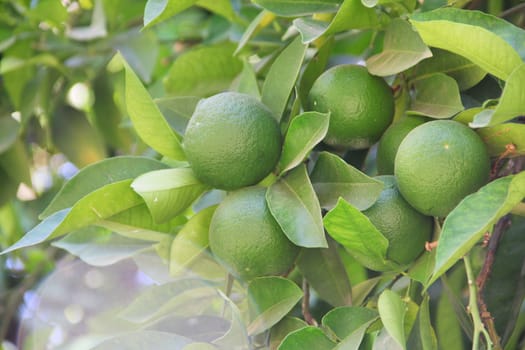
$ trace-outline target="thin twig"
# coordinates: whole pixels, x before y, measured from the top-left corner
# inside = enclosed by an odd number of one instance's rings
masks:
[[[305,322],[310,325],[317,326],[318,326],[318,323],[314,318],[311,313],[309,308],[310,296],[310,288],[307,280],[303,278],[302,286],[303,292],[304,294],[302,302],[302,311]]]
[[[503,216],[495,226],[492,234],[488,243],[486,256],[481,270],[476,280],[476,284],[478,289],[478,294],[477,298],[479,307],[481,312],[481,317],[494,345],[494,349],[501,349],[500,338],[496,330],[493,318],[484,300],[483,293],[487,281],[490,277],[495,260],[497,249],[500,241],[503,235],[510,225],[510,215]]]
[[[469,301],[468,306],[473,323],[474,329],[473,333],[473,337],[472,350],[480,350],[479,341],[482,334],[486,342],[487,348],[489,350],[493,349],[492,344],[491,338],[489,334],[485,328],[480,316],[477,299],[478,294],[476,284],[474,279],[474,275],[470,261],[468,256],[464,256],[463,258],[468,280],[469,297]]]
[[[500,13],[499,16],[500,18],[504,18],[510,16],[523,10],[525,10],[525,3],[523,3],[508,9]]]

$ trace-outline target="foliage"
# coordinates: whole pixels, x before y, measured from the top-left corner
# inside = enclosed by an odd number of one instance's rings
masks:
[[[522,246],[525,187],[525,51],[522,7],[513,1],[371,0],[135,0],[0,0],[0,338],[14,342],[18,306],[27,292],[66,256],[76,256],[89,265],[110,268],[128,260],[153,283],[117,308],[85,323],[82,349],[147,348],[194,349],[468,349],[522,349],[525,331],[523,253],[516,248]],[[492,168],[490,181],[478,191],[465,197],[446,218],[435,218],[434,240],[413,263],[403,267],[387,258],[388,241],[363,213],[376,202],[383,188],[376,176],[376,145],[366,150],[336,151],[324,143],[331,115],[308,110],[306,98],[315,80],[329,67],[343,63],[360,64],[389,83],[395,98],[394,122],[408,115],[457,120],[475,130],[488,148]],[[184,151],[184,130],[199,100],[224,91],[235,91],[253,96],[266,105],[279,122],[283,141],[281,157],[271,175],[262,181],[269,210],[289,240],[302,249],[293,269],[284,276],[264,276],[249,282],[234,280],[208,251],[208,232],[212,215],[226,194],[199,182],[188,165]],[[21,346],[29,348],[33,339],[50,339],[51,329],[24,338]],[[65,338],[60,349],[79,348],[79,340]],[[118,281],[105,282],[110,290]]]

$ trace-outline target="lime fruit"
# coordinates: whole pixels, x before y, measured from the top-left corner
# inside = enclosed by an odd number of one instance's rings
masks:
[[[427,118],[416,116],[406,116],[389,126],[379,140],[376,159],[378,172],[385,175],[390,175],[394,174],[394,167],[395,157],[398,148],[401,142],[404,138],[411,130],[427,121]]]
[[[484,144],[478,135],[470,128],[458,122],[450,120],[437,120],[423,124],[410,131],[400,144],[395,160],[395,174],[401,194],[413,207],[424,214],[440,217],[444,217],[467,195],[477,190],[488,181],[490,166],[490,160]]]
[[[262,180],[274,169],[280,156],[282,140],[279,126],[269,109],[255,98],[249,95],[231,92],[224,92],[200,101],[197,106],[186,128],[183,145],[188,161],[198,179],[202,182],[218,189],[231,190],[255,184]]]
[[[299,251],[299,247],[293,244],[286,236],[279,225],[270,212],[265,199],[266,188],[255,186],[251,186],[232,192],[221,202],[213,216],[210,226],[209,244],[212,252],[219,262],[233,275],[244,280],[250,280],[256,277],[271,275],[281,275],[288,271],[294,263]]]
[[[324,72],[314,83],[308,95],[308,102],[310,109],[323,113],[330,112],[330,121],[328,131],[324,142],[338,149],[364,149],[369,147],[378,140],[387,127],[391,124],[394,113],[394,100],[392,92],[389,86],[382,78],[371,75],[365,67],[347,64],[333,67]]]
[[[374,205],[362,212],[369,218],[372,223],[389,241],[389,247],[387,251],[387,258],[402,265],[408,264],[415,260],[421,253],[424,249],[426,242],[430,240],[433,230],[433,218],[422,214],[412,207],[401,195],[397,187],[395,177],[390,175],[375,177],[383,182],[385,186],[378,199]]]

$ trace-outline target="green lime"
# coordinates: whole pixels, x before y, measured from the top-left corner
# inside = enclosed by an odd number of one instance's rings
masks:
[[[340,65],[331,68],[324,72],[314,83],[308,95],[308,101],[310,109],[323,113],[330,112],[330,120],[328,132],[324,140],[327,144],[340,149],[364,149],[369,147],[378,140],[385,130],[391,124],[394,113],[394,98],[390,87],[382,78],[371,75],[365,67],[354,65]]]
[[[222,201],[213,215],[210,227],[209,245],[212,252],[219,262],[235,276],[245,280],[250,280],[256,277],[271,275],[280,275],[286,273],[292,266],[299,252],[299,247],[293,244],[286,236],[279,225],[270,212],[265,199],[266,189],[255,185],[232,192]]]
[[[388,258],[400,264],[405,265],[410,263],[418,257],[424,249],[426,242],[430,240],[433,230],[433,218],[422,214],[412,207],[401,195],[397,187],[395,177],[390,175],[386,175],[376,177],[383,182],[385,186],[378,199],[374,205],[363,212],[380,232],[389,240],[389,247],[387,253]]]
[[[274,169],[280,156],[282,140],[278,123],[268,108],[252,96],[231,92],[224,92],[200,101],[197,106],[186,128],[184,139],[184,147],[187,158],[197,178],[204,183],[219,189],[231,190],[255,184],[262,180]]]
[[[490,161],[484,144],[478,135],[470,128],[458,122],[450,120],[436,120],[421,125],[409,132],[400,145],[395,160],[395,174],[400,192],[411,205],[424,214],[440,217],[444,217],[467,195],[476,191],[488,181],[490,167]]]
[[[389,126],[381,137],[378,145],[376,162],[377,160],[377,169],[380,174],[394,174],[394,167],[395,157],[398,148],[401,142],[404,138],[411,130],[427,121],[427,118],[416,116],[406,116]]]

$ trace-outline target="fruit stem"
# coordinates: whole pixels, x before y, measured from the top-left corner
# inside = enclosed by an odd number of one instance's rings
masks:
[[[480,316],[477,299],[477,288],[473,271],[470,261],[469,256],[464,256],[463,258],[467,276],[469,292],[469,301],[468,306],[469,310],[473,323],[474,328],[473,333],[473,339],[472,350],[476,350],[480,349],[479,344],[479,340],[482,334],[485,339],[487,345],[487,349],[489,350],[493,349],[491,340],[490,336],[485,328]]]

